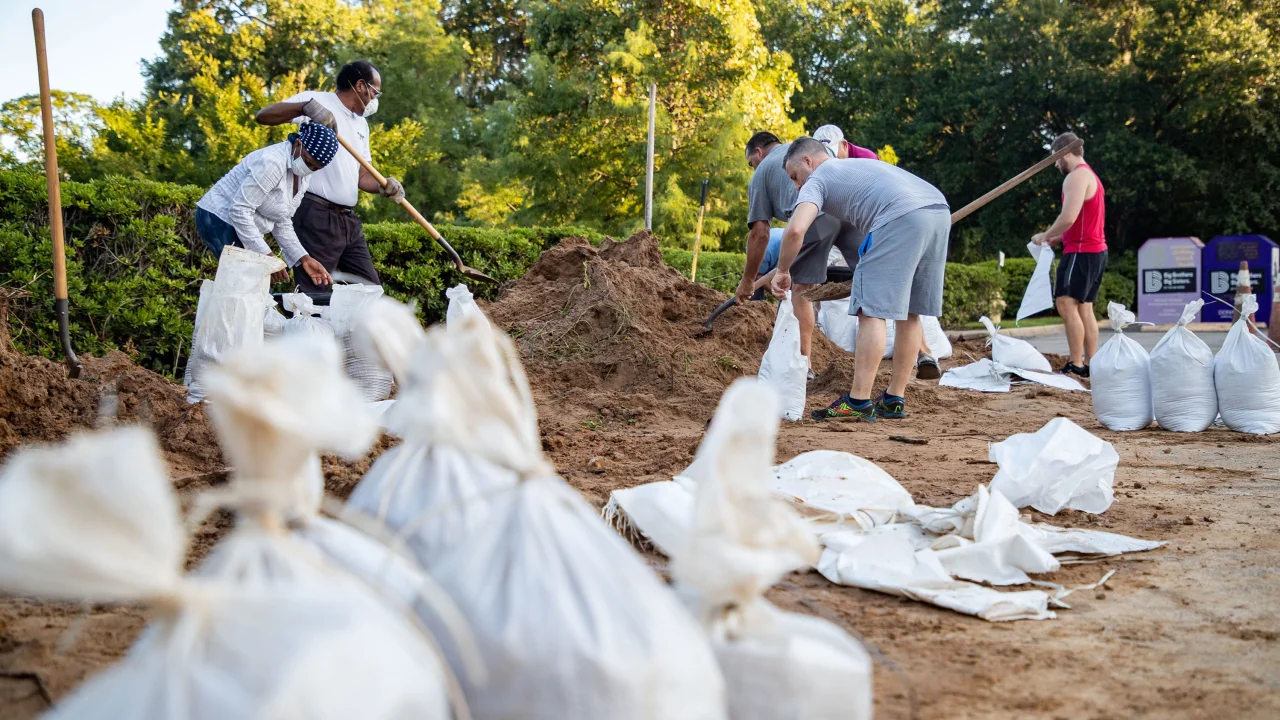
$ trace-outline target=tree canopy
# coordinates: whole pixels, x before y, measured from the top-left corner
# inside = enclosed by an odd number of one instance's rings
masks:
[[[209,185],[246,154],[289,131],[254,124],[255,110],[303,89],[332,89],[337,68],[351,59],[370,58],[383,75],[382,109],[372,120],[374,160],[384,172],[404,179],[411,200],[430,216],[465,223],[504,226],[570,223],[622,234],[642,225],[648,83],[658,83],[654,225],[665,243],[691,246],[701,180],[711,179],[703,246],[741,249],[745,233],[745,139],[763,128],[789,139],[827,122],[840,126],[851,141],[896,157],[901,166],[938,185],[957,208],[1042,158],[1055,134],[1072,130],[1085,139],[1086,157],[1108,188],[1107,238],[1119,250],[1133,249],[1148,237],[1253,232],[1280,235],[1280,0],[555,0],[179,0],[171,13],[159,56],[145,62],[146,95],[102,105],[81,94],[54,94],[62,171],[78,180],[115,174]],[[1020,248],[1057,213],[1060,177],[1048,170],[955,227],[951,258],[969,262]],[[39,103],[26,96],[7,101],[0,112],[0,165],[39,161]],[[370,219],[394,218],[397,208],[367,201],[360,213]]]

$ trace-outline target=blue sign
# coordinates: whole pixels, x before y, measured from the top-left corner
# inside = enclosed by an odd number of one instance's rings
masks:
[[[1202,258],[1202,290],[1224,302],[1212,302],[1207,297],[1202,313],[1203,322],[1230,322],[1232,318],[1233,304],[1241,262],[1247,262],[1252,290],[1258,300],[1259,308],[1255,316],[1259,323],[1269,322],[1274,295],[1274,286],[1277,281],[1277,266],[1280,262],[1280,246],[1265,236],[1259,235],[1216,236],[1205,245]]]

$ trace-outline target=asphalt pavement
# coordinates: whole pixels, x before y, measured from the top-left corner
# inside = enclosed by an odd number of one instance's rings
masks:
[[[1043,353],[1068,355],[1068,349],[1065,330],[1059,328],[1055,333],[1024,338]],[[1137,341],[1150,352],[1163,336],[1162,332],[1139,332],[1125,332],[1128,337]],[[1194,333],[1203,340],[1215,354],[1221,347],[1227,335],[1226,332],[1211,331]],[[1099,329],[1099,348],[1115,333],[1109,329]]]

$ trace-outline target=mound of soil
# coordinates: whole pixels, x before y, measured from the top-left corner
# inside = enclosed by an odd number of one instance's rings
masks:
[[[702,328],[707,317],[729,296],[693,282],[663,264],[657,240],[650,232],[642,231],[621,243],[606,238],[598,250],[583,239],[569,238],[545,252],[524,277],[505,287],[485,311],[516,340],[540,404],[567,404],[635,417],[656,405],[708,418],[726,387],[735,377],[756,372],[771,335],[777,306],[766,301],[728,309],[717,319],[710,334]],[[851,359],[819,333],[814,336],[813,365],[822,375],[810,390],[846,385],[852,371]]]

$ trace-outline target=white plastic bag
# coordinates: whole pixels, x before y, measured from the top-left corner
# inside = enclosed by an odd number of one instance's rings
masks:
[[[438,690],[423,679],[421,649],[408,645],[375,611],[317,586],[249,589],[219,579],[184,580],[180,573],[187,551],[177,502],[153,436],[143,429],[129,428],[77,436],[57,447],[25,450],[13,455],[0,479],[0,587],[7,592],[91,603],[140,601],[153,607],[153,619],[126,656],[67,695],[46,717],[59,719],[128,718],[135,720],[233,720],[238,718],[342,720],[355,717],[394,720],[409,717],[444,718]],[[334,662],[334,658],[360,658],[360,663]]]
[[[356,327],[364,313],[384,296],[381,285],[334,285],[328,319],[335,335],[342,340],[344,351],[344,370],[360,389],[366,402],[379,402],[389,397],[394,385],[394,376],[375,358],[369,358],[356,351],[351,332]]]
[[[1054,307],[1054,302],[1050,277],[1050,271],[1055,256],[1052,247],[1031,242],[1027,246],[1028,251],[1036,261],[1036,266],[1025,290],[1016,317],[1018,321]]]
[[[1065,508],[1098,514],[1109,508],[1114,499],[1113,482],[1119,456],[1111,444],[1098,438],[1066,418],[1057,417],[1034,433],[1022,433],[990,446],[989,459],[1000,466],[990,485],[991,490],[999,492],[1018,508],[1030,506],[1041,512],[1052,515]]]
[[[215,278],[206,298],[204,285],[201,289],[202,301],[197,308],[198,321],[188,362],[188,402],[197,402],[203,397],[200,375],[203,369],[222,360],[225,356],[239,348],[260,346],[264,340],[264,312],[270,300],[270,274],[284,268],[283,262],[274,256],[250,251],[228,245],[223,249]],[[200,305],[206,305],[202,313]]]
[[[808,364],[800,349],[800,328],[789,294],[779,304],[772,338],[763,356],[758,375],[760,379],[770,384],[779,395],[781,418],[796,422],[803,417],[806,399]]]
[[[480,317],[487,324],[488,320],[475,302],[473,295],[465,284],[460,284],[445,291],[448,299],[448,305],[446,311],[446,326],[453,325],[464,317]]]
[[[795,511],[775,495],[770,486],[778,425],[768,408],[777,404],[777,396],[770,386],[752,377],[736,380],[725,393],[698,454],[695,509],[688,537],[675,555],[672,570],[681,588],[694,598],[697,614],[710,636],[727,683],[730,715],[735,720],[763,720],[784,717],[799,720],[869,720],[872,712],[871,660],[865,650],[842,630],[823,620],[783,612],[764,600],[763,593],[787,572],[815,563],[820,552],[813,534]]]
[[[1258,309],[1257,298],[1253,295],[1245,295],[1240,318],[1232,327],[1214,360],[1214,380],[1220,413],[1225,424],[1232,430],[1255,434],[1268,434],[1280,432],[1280,368],[1277,364],[1277,356],[1266,342],[1254,334],[1248,324],[1248,317]]]
[[[1117,431],[1142,430],[1151,423],[1153,406],[1150,361],[1147,351],[1136,341],[1124,335],[1124,327],[1136,321],[1135,315],[1119,303],[1109,302],[1108,313],[1114,335],[1099,349],[1090,362],[1090,374],[1093,405],[1096,418],[1107,428]]]
[[[194,404],[200,401],[203,397],[202,391],[194,385],[194,375],[198,364],[195,350],[199,335],[202,318],[210,305],[214,287],[214,281],[206,279],[202,281],[200,288],[188,361],[185,366],[183,383],[188,389],[187,401]]]
[[[285,326],[287,320],[280,311],[272,299],[265,310],[263,321],[264,329],[264,339],[271,339],[283,334]]]
[[[995,362],[1005,366],[1049,373],[1054,372],[1047,358],[1027,341],[999,334],[997,329],[988,317],[984,316],[979,319],[987,330],[990,336],[988,342],[992,349],[992,358]]]
[[[314,336],[333,340],[335,334],[330,324],[322,317],[312,298],[304,293],[289,293],[284,295],[282,299],[285,310],[291,313],[291,317],[286,320],[282,335],[297,335]]]
[[[847,352],[853,353],[856,349],[856,336],[858,317],[847,314],[847,304],[840,301],[822,301],[820,305],[817,318],[817,324],[825,336],[839,347]]]
[[[1218,402],[1214,381],[1213,354],[1207,344],[1188,329],[1187,325],[1198,317],[1204,300],[1194,300],[1186,306],[1177,324],[1169,330],[1150,353],[1150,372],[1154,417],[1158,424],[1166,430],[1181,432],[1198,432],[1210,427],[1218,413]]]

